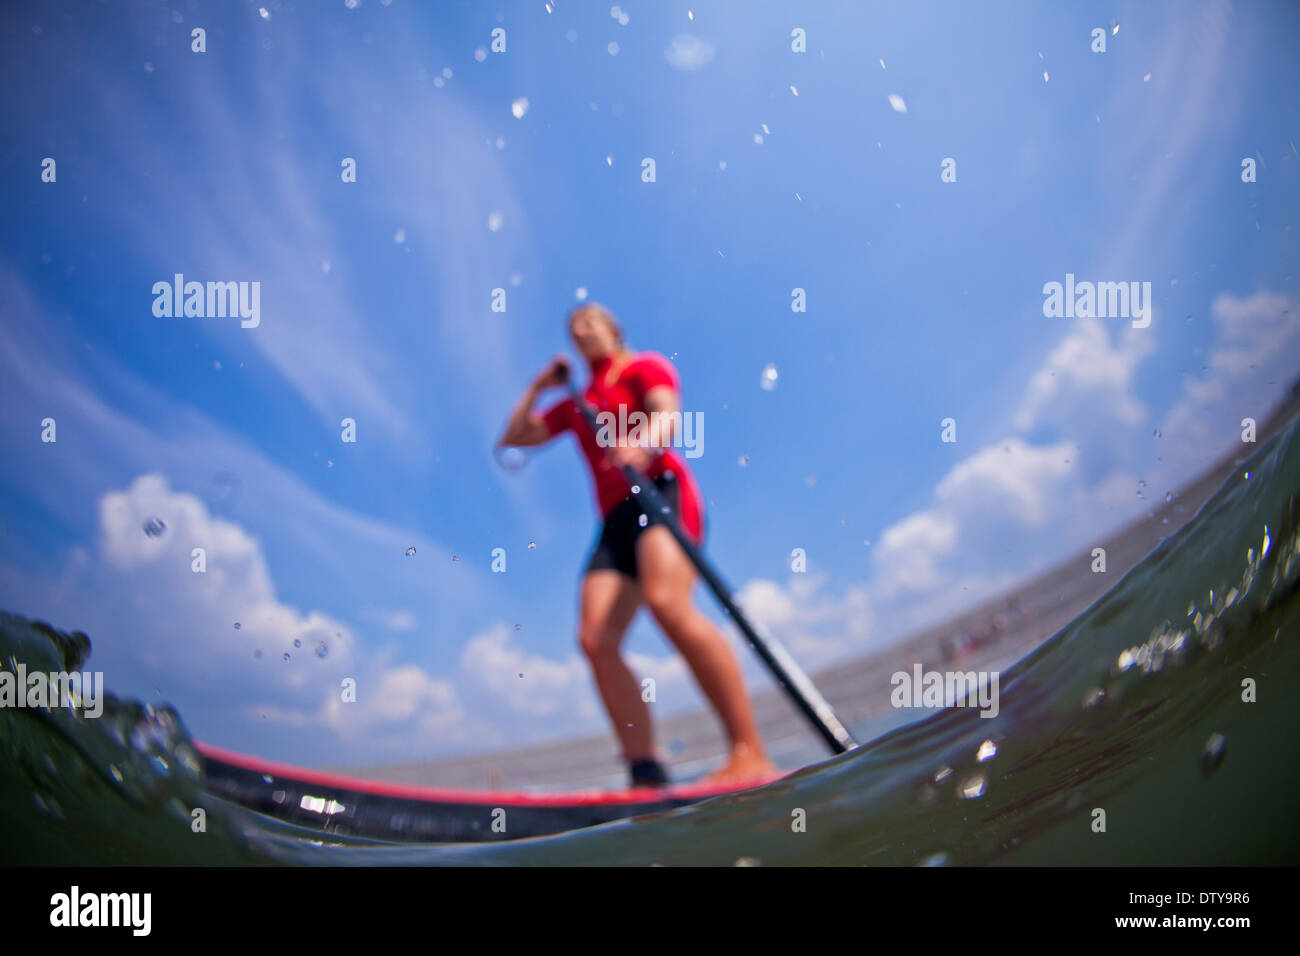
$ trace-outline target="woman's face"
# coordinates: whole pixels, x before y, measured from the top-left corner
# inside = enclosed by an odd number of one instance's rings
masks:
[[[570,320],[570,333],[575,345],[587,360],[593,362],[612,354],[618,350],[619,341],[613,329],[597,310],[590,308],[575,311]]]

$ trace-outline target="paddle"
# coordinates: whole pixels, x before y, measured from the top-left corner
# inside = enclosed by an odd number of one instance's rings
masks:
[[[675,521],[668,521],[666,526],[722,606],[795,704],[808,719],[834,754],[842,753],[858,745],[805,673],[776,639],[759,635],[735,603],[729,588]],[[621,469],[632,490],[633,496],[646,514],[662,515],[667,512],[666,503],[654,484],[629,464]],[[573,400],[595,436],[600,433],[596,415],[580,393],[571,374],[566,374],[566,381]]]

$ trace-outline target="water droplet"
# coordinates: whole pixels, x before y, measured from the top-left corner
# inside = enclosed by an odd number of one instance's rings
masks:
[[[896,113],[904,114],[908,111],[904,100],[900,95],[891,93],[888,98],[891,107]]]
[[[301,639],[295,639],[292,645],[296,648],[301,648],[302,644]]]
[[[536,545],[535,541],[530,540],[527,546],[529,550],[536,550]]]
[[[315,653],[318,658],[325,659],[328,655],[328,648],[325,642],[321,640],[315,648]]]
[[[984,795],[986,786],[986,779],[981,773],[968,778],[962,783],[958,789],[958,796],[963,799],[978,799]]]
[[[235,622],[233,626],[235,630],[240,630],[242,626],[240,622]]]
[[[413,546],[406,548],[405,555],[408,557],[416,555],[416,548]]]
[[[633,494],[639,494],[641,490],[639,485],[634,484],[630,487]]]
[[[742,467],[746,467],[750,459],[748,455],[741,455],[738,460],[738,464]]]
[[[283,655],[282,660],[286,662],[290,660],[290,655],[287,651]]]
[[[163,521],[156,517],[148,517],[143,524],[143,529],[147,536],[154,537],[159,537],[165,533],[166,527]]]
[[[981,745],[977,752],[977,761],[982,762],[987,761],[997,754],[997,747],[994,741],[990,740],[985,740]]]
[[[1207,774],[1213,774],[1222,763],[1225,755],[1226,739],[1222,734],[1216,732],[1209,737],[1204,746],[1202,757],[1202,769]]]
[[[1166,503],[1172,503],[1174,496],[1173,491],[1166,493],[1165,499]]]
[[[528,112],[529,106],[529,100],[525,97],[519,97],[512,101],[511,109],[514,116],[521,119]]]
[[[1112,35],[1117,35],[1119,31],[1120,27],[1119,22],[1112,20],[1110,24],[1110,27]]]
[[[641,514],[638,519],[638,522],[641,527],[646,527],[648,523],[648,519],[645,514]]]
[[[454,562],[458,562],[460,559],[459,555],[455,554],[454,553],[450,559]]]
[[[767,391],[771,391],[775,389],[779,377],[777,368],[774,364],[770,363],[763,368],[760,379],[760,386]]]
[[[939,852],[926,857],[918,862],[917,866],[930,867],[946,866],[949,858],[947,852]]]
[[[757,858],[749,857],[739,857],[732,866],[741,867],[752,867],[761,866],[761,862]]]
[[[517,624],[514,626],[516,631],[522,630],[521,629],[521,625]]]
[[[327,467],[331,468],[334,467],[334,463],[332,459],[327,459]]]
[[[488,221],[488,226],[489,230],[495,232],[500,230],[503,225],[503,214],[499,211],[494,211],[489,214]]]
[[[405,243],[406,237],[405,229],[400,227],[395,230],[393,237],[393,241],[397,244]]]
[[[588,291],[586,287],[578,287],[575,292],[576,298],[580,301],[585,301],[588,296]]]

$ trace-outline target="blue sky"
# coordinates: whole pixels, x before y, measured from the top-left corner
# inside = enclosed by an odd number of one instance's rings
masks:
[[[89,632],[111,688],[178,706],[194,734],[216,744],[309,763],[359,763],[506,746],[607,727],[573,637],[576,578],[597,526],[587,476],[567,439],[510,473],[495,465],[491,449],[518,391],[565,342],[563,318],[582,290],[618,313],[634,346],[671,355],[684,381],[684,407],[705,415],[705,453],[694,465],[710,506],[709,552],[757,617],[811,668],[874,650],[1054,563],[1131,519],[1238,441],[1242,417],[1262,418],[1299,369],[1295,223],[1300,172],[1296,6],[1284,3],[889,4],[653,3],[608,4],[332,2],[293,4],[85,4],[2,12],[7,123],[0,144],[0,319],[6,344],[0,356],[0,606]],[[1154,319],[1144,330],[1121,318],[1045,318],[1043,284],[1078,279],[1151,282]],[[261,321],[153,316],[152,285],[179,272],[196,281],[260,281]],[[629,641],[638,669],[658,680],[660,713],[697,705],[692,679],[645,620]],[[339,680],[357,678],[359,703],[338,703]],[[207,549],[208,572],[191,572],[191,548]],[[341,443],[341,419],[356,419],[358,442]],[[507,573],[490,572],[494,547],[507,549]],[[794,547],[808,552],[808,573],[791,573]],[[957,420],[957,442],[939,441],[945,417]],[[340,181],[344,157],[357,160],[357,182]],[[775,390],[758,385],[767,363],[780,373]],[[40,441],[44,418],[57,421],[57,443]],[[158,538],[140,529],[150,515],[168,525]],[[791,311],[792,289],[806,289],[807,312]],[[738,644],[754,687],[767,680]],[[1240,181],[1245,157],[1256,159],[1257,182]],[[191,52],[193,28],[206,30],[206,53]],[[655,159],[656,182],[642,182],[642,158]],[[956,182],[940,181],[943,159],[956,161]],[[56,160],[56,182],[41,182],[44,158]],[[506,289],[506,312],[490,310],[495,288]]]

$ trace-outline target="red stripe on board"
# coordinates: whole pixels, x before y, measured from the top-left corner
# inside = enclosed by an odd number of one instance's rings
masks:
[[[779,773],[740,785],[710,784],[683,784],[660,788],[645,788],[617,791],[601,790],[537,793],[514,791],[482,791],[418,786],[359,779],[277,763],[195,741],[196,748],[204,757],[265,775],[319,786],[396,798],[409,799],[433,803],[457,803],[526,806],[579,806],[654,803],[676,798],[701,798],[750,789],[780,779],[786,773]]]

